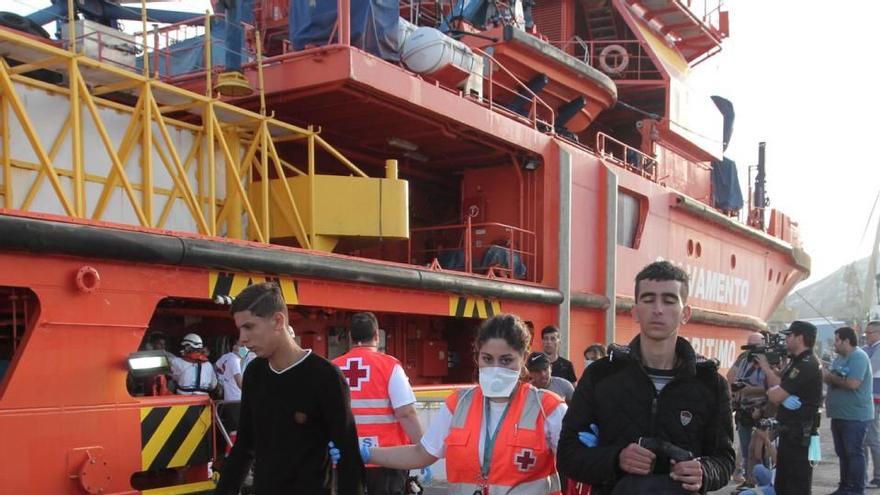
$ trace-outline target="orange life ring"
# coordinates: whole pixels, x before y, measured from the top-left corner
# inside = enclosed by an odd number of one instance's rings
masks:
[[[625,48],[618,44],[611,44],[602,49],[599,56],[599,64],[602,71],[608,74],[619,74],[623,72],[627,69],[629,61],[629,56]],[[609,65],[609,58],[617,62],[613,65]]]

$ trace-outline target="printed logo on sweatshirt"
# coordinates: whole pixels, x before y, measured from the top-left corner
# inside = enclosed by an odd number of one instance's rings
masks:
[[[680,421],[682,425],[683,426],[687,426],[692,421],[693,417],[692,413],[688,411],[684,410],[680,412]]]

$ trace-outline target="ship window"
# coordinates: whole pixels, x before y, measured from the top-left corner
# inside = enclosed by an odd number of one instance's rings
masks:
[[[735,269],[736,267],[736,258],[735,254],[731,254],[730,259],[730,263],[731,269]]]
[[[690,238],[687,242],[687,254],[688,256],[692,256],[694,252],[694,241]]]
[[[619,190],[617,204],[617,244],[631,248],[637,248],[639,243],[645,209],[641,198],[632,193],[623,190]]]
[[[0,395],[5,389],[6,380],[14,369],[16,355],[22,347],[26,333],[33,327],[39,312],[39,306],[37,296],[27,288],[0,287],[0,327]]]

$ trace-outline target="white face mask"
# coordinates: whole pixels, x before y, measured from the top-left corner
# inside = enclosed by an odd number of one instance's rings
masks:
[[[240,358],[245,358],[249,352],[248,348],[244,346],[240,346],[238,350],[238,354]]]
[[[520,373],[516,370],[498,367],[484,367],[479,369],[479,383],[484,396],[490,398],[505,398],[510,396],[514,389],[520,377]]]

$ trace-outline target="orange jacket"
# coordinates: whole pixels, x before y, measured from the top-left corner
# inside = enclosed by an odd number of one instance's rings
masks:
[[[346,354],[333,360],[345,376],[351,392],[351,405],[356,424],[360,443],[369,447],[390,447],[410,444],[409,439],[396,417],[390,400],[388,386],[393,371],[399,360],[366,347],[354,347]]]
[[[524,383],[518,385],[499,430],[495,441],[487,480],[483,480],[479,450],[481,431],[486,428],[484,413],[487,404],[479,387],[457,391],[447,399],[446,404],[452,414],[452,425],[446,440],[446,468],[450,494],[473,494],[485,486],[489,494],[544,495],[561,493],[560,481],[556,469],[555,455],[546,441],[544,424],[546,416],[552,413],[563,401],[556,395]]]

